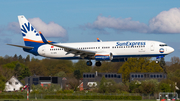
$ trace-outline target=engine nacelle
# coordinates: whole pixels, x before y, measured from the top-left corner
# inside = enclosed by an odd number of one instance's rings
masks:
[[[113,60],[113,54],[111,53],[96,53],[95,56],[95,60],[99,61],[110,60],[110,61]]]
[[[124,62],[128,60],[128,58],[117,58],[119,59],[114,59],[110,61],[112,62]]]

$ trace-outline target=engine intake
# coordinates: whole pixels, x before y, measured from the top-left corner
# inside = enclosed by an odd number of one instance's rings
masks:
[[[111,53],[96,53],[95,56],[95,60],[100,61],[109,60],[113,60],[113,54]]]

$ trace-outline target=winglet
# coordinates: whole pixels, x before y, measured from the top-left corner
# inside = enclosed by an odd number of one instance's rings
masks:
[[[102,42],[102,40],[101,40],[98,38],[97,37],[97,42]]]
[[[43,42],[47,44],[49,43],[40,31],[39,32],[39,33],[41,37]]]

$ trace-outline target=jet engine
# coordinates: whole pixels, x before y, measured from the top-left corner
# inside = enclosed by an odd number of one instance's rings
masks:
[[[113,54],[111,53],[96,53],[95,56],[95,60],[98,61],[111,60],[109,61],[113,60]]]

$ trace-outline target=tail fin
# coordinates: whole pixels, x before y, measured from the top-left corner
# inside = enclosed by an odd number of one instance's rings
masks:
[[[42,44],[44,44],[44,41],[43,43],[42,39],[40,35],[36,30],[29,22],[23,15],[19,16],[18,17],[19,23],[23,37],[25,45],[26,46],[34,46]]]
[[[102,40],[101,40],[98,38],[97,37],[97,42],[102,42]]]

